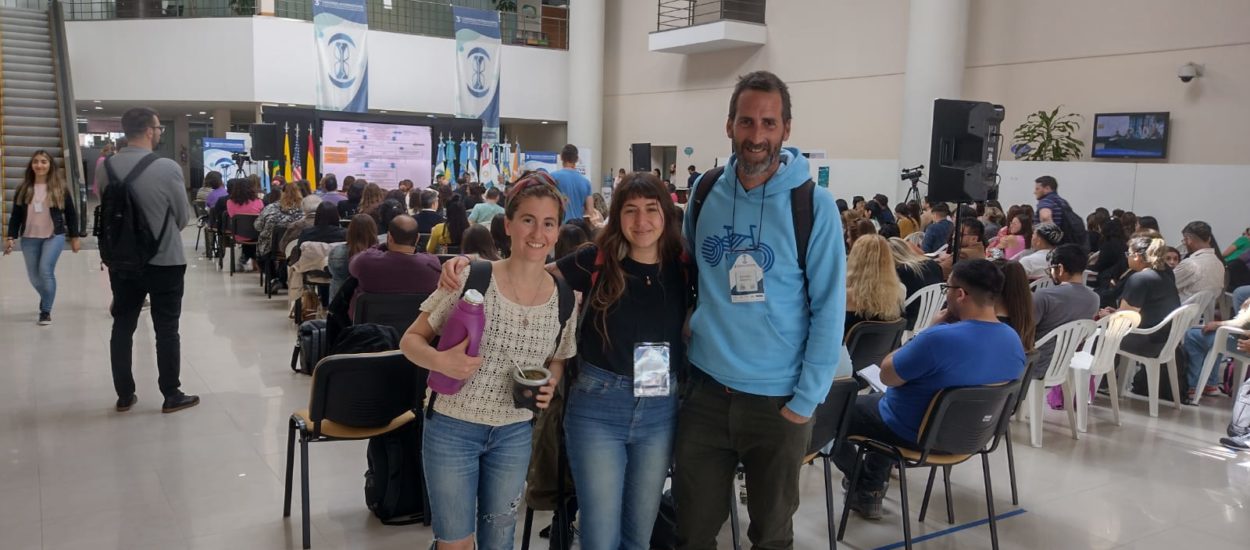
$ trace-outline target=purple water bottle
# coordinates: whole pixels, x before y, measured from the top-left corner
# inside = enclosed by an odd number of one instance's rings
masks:
[[[483,308],[483,297],[477,290],[471,289],[466,291],[445,323],[442,331],[437,349],[443,351],[456,346],[467,339],[466,355],[475,357],[479,356],[479,346],[485,325],[485,316]],[[430,371],[427,383],[431,390],[444,395],[455,395],[468,380],[459,380],[438,372]]]

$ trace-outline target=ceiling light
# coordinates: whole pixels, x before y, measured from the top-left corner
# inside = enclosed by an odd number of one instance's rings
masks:
[[[97,104],[102,103],[100,100],[93,100],[93,102]]]
[[[381,110],[380,113],[384,114],[388,114],[388,111],[384,110]]]
[[[190,117],[193,115],[189,113],[184,116],[188,117]]]
[[[206,115],[206,112],[204,111],[199,111],[198,114],[201,115]]]
[[[103,110],[103,107],[98,105],[94,107],[94,110]]]
[[[210,116],[209,119],[210,120],[214,120],[215,117]]]
[[[550,123],[547,121],[541,121],[541,124],[546,125]]]
[[[426,114],[427,118],[436,118],[436,115],[432,114]]]
[[[289,104],[288,102],[287,106],[290,107],[296,107],[296,104]]]

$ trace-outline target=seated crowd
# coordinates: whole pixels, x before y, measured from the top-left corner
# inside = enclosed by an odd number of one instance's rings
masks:
[[[403,336],[399,347],[413,363],[466,382],[460,393],[438,398],[424,427],[425,468],[449,475],[429,476],[436,539],[456,548],[503,546],[513,535],[515,506],[530,460],[532,411],[513,407],[510,378],[513,367],[544,366],[554,375],[539,397],[539,410],[549,405],[566,360],[581,352],[576,378],[564,405],[569,463],[580,500],[584,544],[594,548],[645,547],[674,454],[677,407],[676,393],[638,400],[634,395],[635,347],[613,343],[666,342],[682,379],[700,372],[686,373],[683,329],[696,275],[683,252],[683,209],[660,179],[648,172],[619,175],[610,206],[599,196],[565,192],[563,175],[532,172],[499,190],[467,182],[414,190],[410,181],[391,192],[358,178],[344,177],[342,195],[335,175],[325,175],[315,195],[305,193],[306,182],[275,183],[275,199],[265,206],[253,180],[207,176],[206,207],[230,215],[255,214],[260,239],[239,263],[287,261],[292,286],[299,273],[321,270],[329,274],[323,307],[354,279],[352,300],[361,293],[429,295],[416,322]],[[1058,181],[1046,175],[1036,180],[1037,205],[1003,206],[996,201],[958,206],[935,202],[890,204],[884,195],[837,202],[845,255],[844,337],[859,323],[905,321],[905,331],[925,327],[880,361],[880,380],[889,390],[858,397],[848,433],[900,446],[914,446],[931,401],[943,389],[1041,378],[1052,359],[1053,343],[1035,350],[1035,343],[1070,321],[1099,319],[1119,311],[1138,311],[1142,331],[1155,328],[1188,299],[1232,291],[1234,315],[1221,321],[1204,311],[1206,322],[1186,330],[1180,382],[1186,403],[1220,394],[1223,365],[1198,379],[1219,327],[1250,329],[1250,231],[1221,251],[1205,221],[1187,223],[1177,248],[1168,247],[1153,217],[1100,208],[1082,220],[1057,193]],[[467,284],[476,259],[494,262],[484,299],[488,326],[479,358],[432,346]],[[888,457],[869,451],[847,502],[867,519],[880,518],[890,465]],[[1120,348],[1142,356],[1159,355],[1168,335],[1168,329],[1127,335]],[[586,322],[565,324],[558,316],[558,295],[566,286],[580,295]],[[922,319],[916,295],[941,283],[943,307],[933,319]],[[843,444],[834,460],[849,478],[856,459],[856,447]],[[298,256],[312,249],[320,260],[310,267]],[[1133,380],[1132,392],[1145,394],[1144,380]],[[691,512],[679,512],[679,520],[704,521]],[[1056,409],[1066,405],[1061,396],[1047,401]],[[751,491],[769,491],[748,479]]]

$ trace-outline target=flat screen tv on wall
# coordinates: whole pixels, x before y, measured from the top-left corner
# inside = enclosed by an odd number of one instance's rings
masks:
[[[1162,159],[1166,158],[1170,121],[1169,112],[1146,112],[1144,113],[1101,113],[1095,115],[1092,158]]]

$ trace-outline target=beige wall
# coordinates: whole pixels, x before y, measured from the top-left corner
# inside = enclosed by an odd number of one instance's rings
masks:
[[[504,124],[503,133],[509,142],[518,142],[523,151],[551,151],[558,152],[567,142],[567,126],[563,123],[553,123],[546,125],[527,123],[525,124]]]
[[[1248,162],[1240,129],[1250,127],[1250,6],[1248,0],[1054,0],[1043,2],[1020,0],[972,0],[964,97],[1005,104],[1007,136],[1029,112],[1061,105],[1086,117],[1081,136],[1088,144],[1094,113],[1139,110],[1171,111],[1174,126],[1169,149],[1169,163],[1235,164]],[[723,131],[728,99],[737,76],[759,68],[774,71],[791,85],[795,118],[790,144],[811,149],[824,149],[833,158],[893,159],[898,155],[908,0],[780,0],[768,3],[768,42],[767,46],[696,55],[650,53],[646,37],[655,27],[655,3],[630,0],[609,0],[605,38],[605,123],[603,171],[627,165],[632,141],[678,146],[678,165],[695,164],[704,169],[730,148]],[[1206,76],[1184,85],[1175,77],[1177,68],[1187,60],[1206,65]],[[688,145],[696,150],[690,158],[680,152]]]

